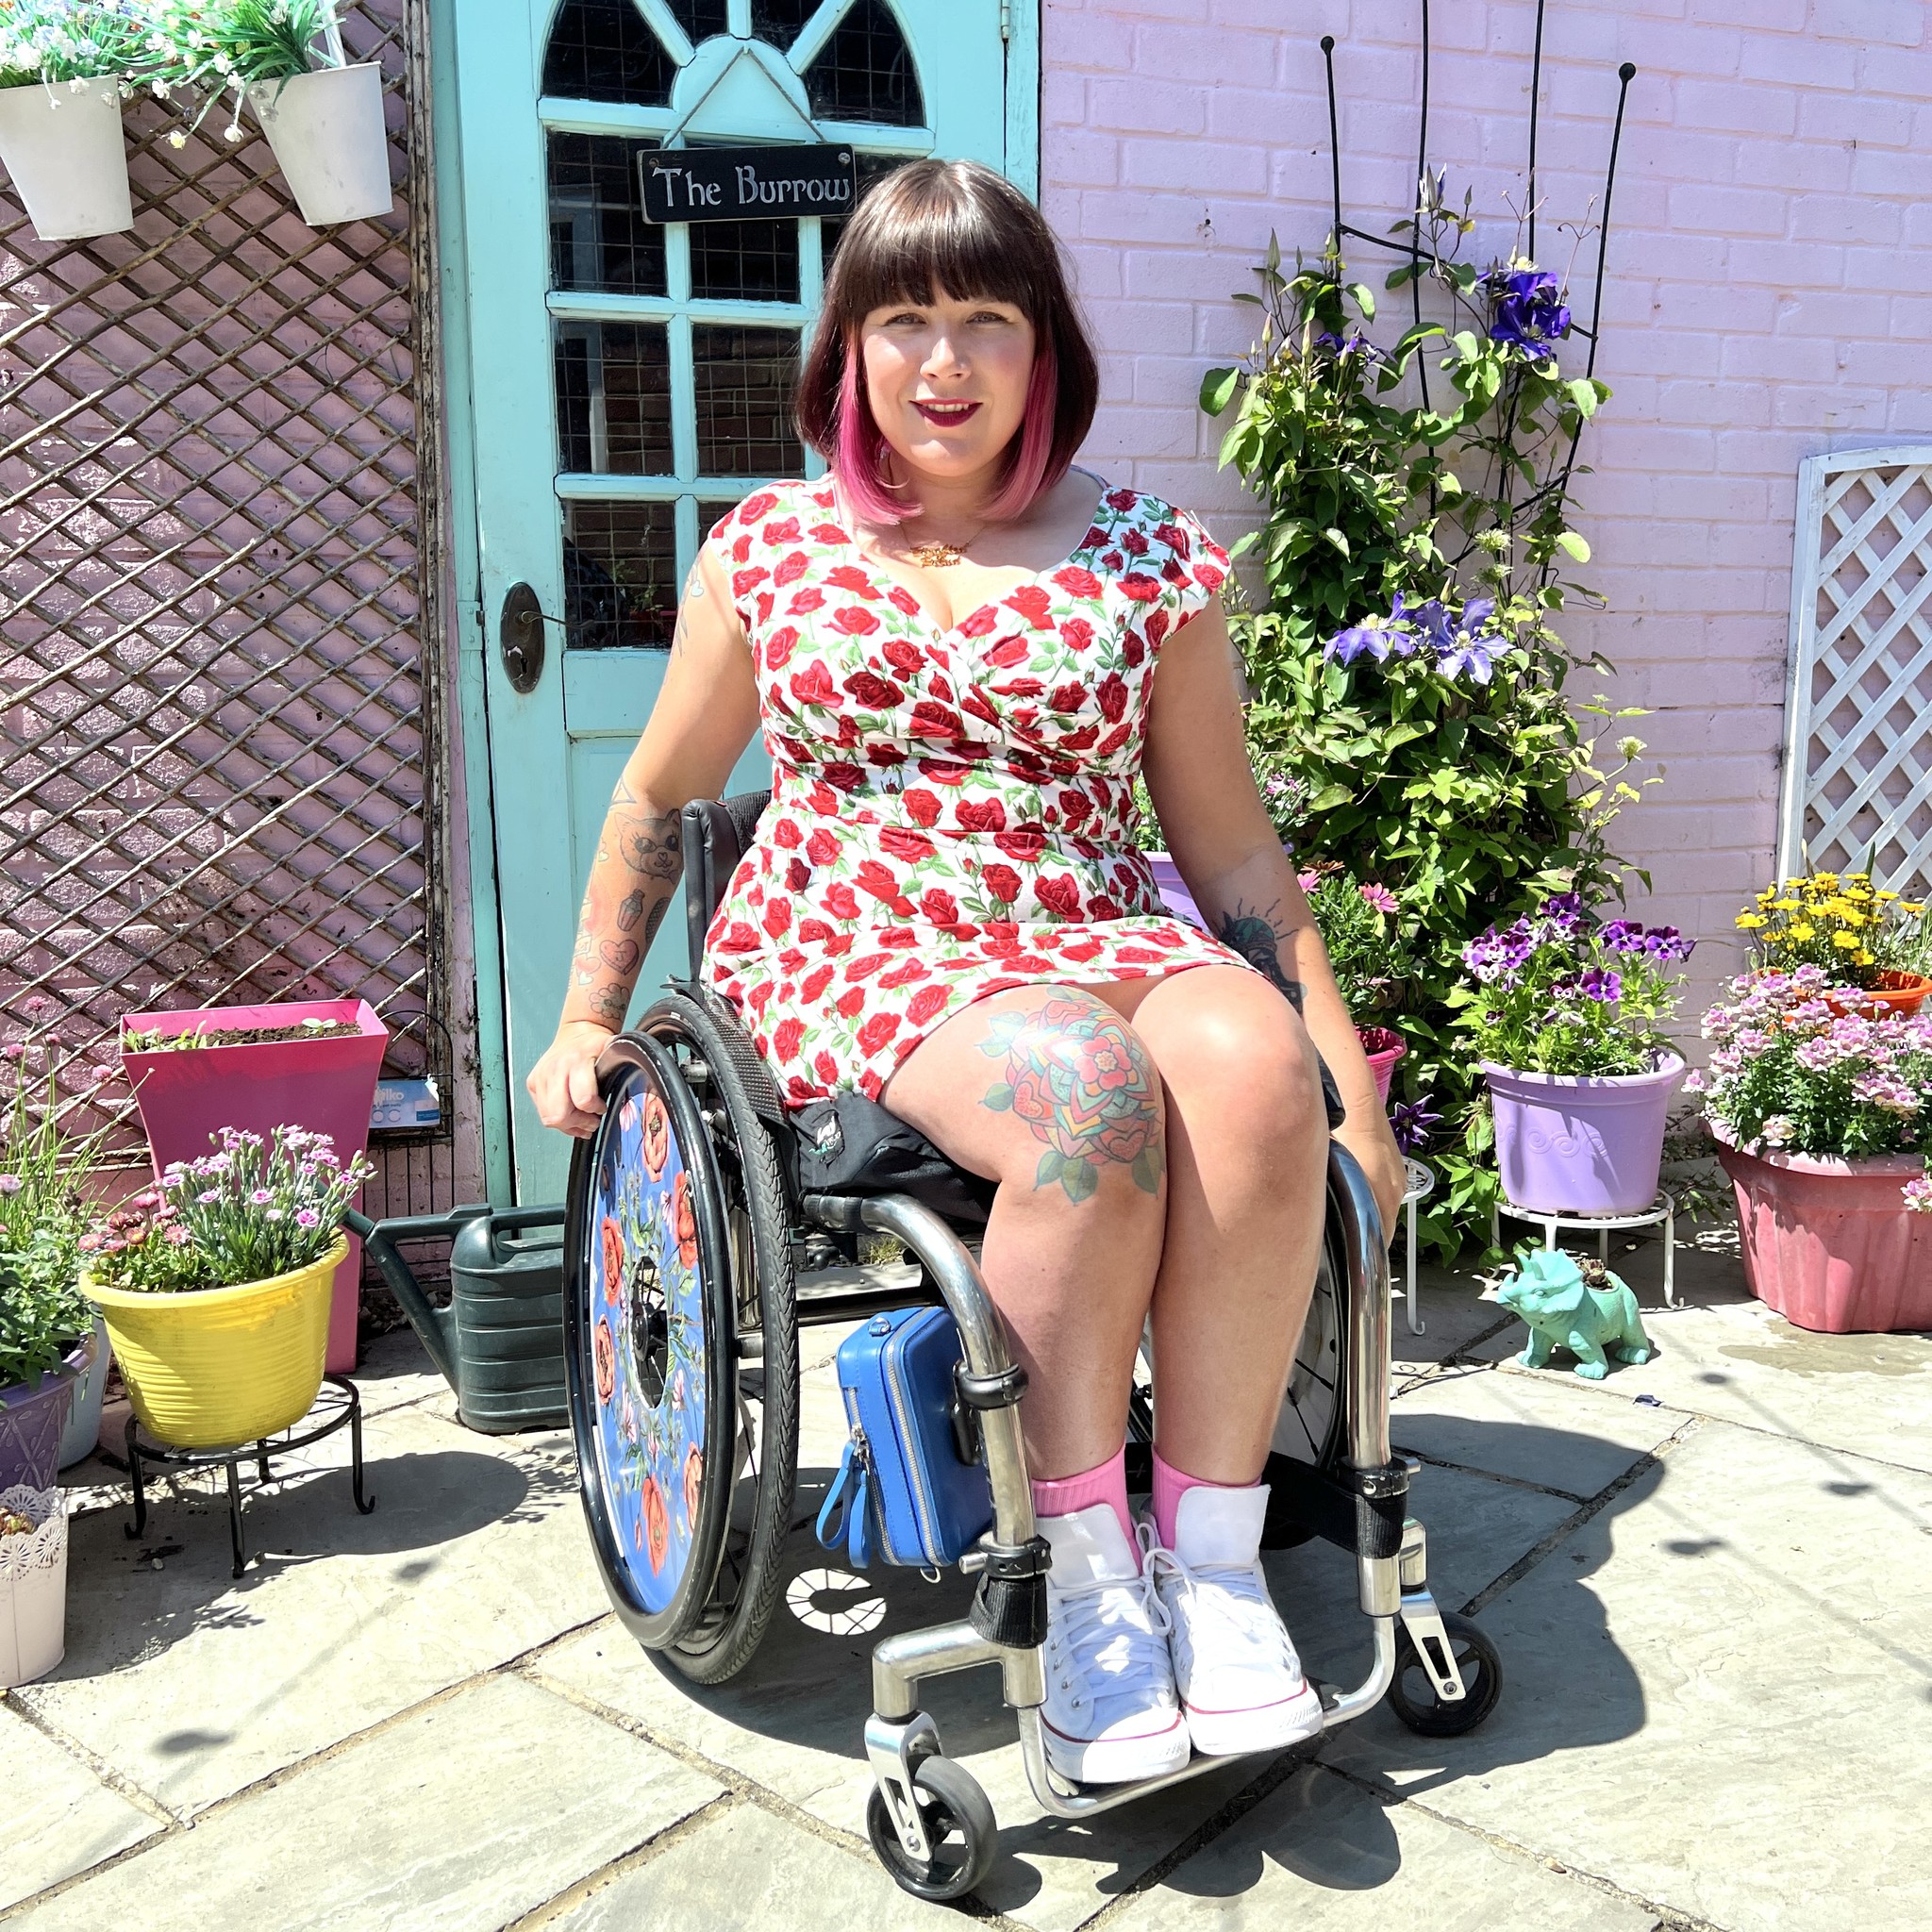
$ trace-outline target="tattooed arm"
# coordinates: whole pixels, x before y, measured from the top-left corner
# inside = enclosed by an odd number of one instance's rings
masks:
[[[1310,1038],[1334,1078],[1347,1116],[1337,1136],[1361,1162],[1381,1206],[1385,1226],[1392,1230],[1406,1175],[1370,1071],[1310,910],[1259,799],[1246,753],[1234,655],[1219,607],[1211,607],[1165,641],[1158,668],[1145,757],[1147,783],[1174,858],[1212,932],[1266,975],[1301,1014]]]
[[[556,1038],[525,1081],[542,1124],[580,1137],[592,1132],[602,1110],[595,1073],[596,1059],[625,1021],[644,958],[660,927],[682,875],[680,809],[691,798],[717,796],[758,724],[758,705],[751,652],[713,549],[705,547],[687,582],[663,681],[646,726],[616,786],[591,869]]]

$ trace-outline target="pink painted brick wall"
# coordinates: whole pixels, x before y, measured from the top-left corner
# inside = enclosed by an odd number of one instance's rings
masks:
[[[1569,0],[1549,8],[1544,48],[1539,253],[1558,265],[1568,246],[1547,225],[1579,215],[1601,180],[1621,60],[1636,61],[1615,198],[1598,371],[1616,392],[1586,447],[1580,514],[1608,610],[1574,618],[1570,634],[1620,667],[1611,695],[1652,711],[1636,724],[1664,779],[1623,823],[1621,848],[1655,877],[1653,910],[1702,937],[1695,994],[1705,995],[1736,957],[1733,913],[1773,873],[1797,463],[1811,453],[1932,436],[1932,42],[1922,0]],[[1336,35],[1345,219],[1378,233],[1412,201],[1420,8],[1331,0],[1045,0],[1041,145],[1042,204],[1071,249],[1104,359],[1106,399],[1087,449],[1099,468],[1198,507],[1226,539],[1252,522],[1252,499],[1214,465],[1220,432],[1193,408],[1200,373],[1246,346],[1252,311],[1231,304],[1274,228],[1287,250],[1319,248],[1329,223],[1329,155],[1319,36]],[[1429,154],[1488,213],[1475,258],[1510,245],[1505,195],[1521,205],[1535,7],[1525,0],[1436,6]]]

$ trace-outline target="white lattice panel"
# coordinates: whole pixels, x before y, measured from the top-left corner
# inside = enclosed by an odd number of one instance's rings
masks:
[[[1790,617],[1787,730],[1779,858],[1780,875],[1792,876],[1811,868],[1870,869],[1879,883],[1922,893],[1932,885],[1932,443],[1842,452],[1802,462]]]

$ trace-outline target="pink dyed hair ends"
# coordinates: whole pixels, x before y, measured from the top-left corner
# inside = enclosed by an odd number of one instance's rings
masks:
[[[860,376],[861,355],[857,341],[848,345],[840,381],[836,441],[830,462],[843,500],[871,524],[893,524],[919,516],[920,505],[887,483],[881,472],[890,449],[864,395]],[[1064,460],[1051,475],[1057,426],[1057,359],[1050,337],[1040,335],[1031,369],[1021,427],[1011,446],[1004,479],[986,508],[996,523],[1020,518],[1044,490],[1057,483],[1069,466]]]

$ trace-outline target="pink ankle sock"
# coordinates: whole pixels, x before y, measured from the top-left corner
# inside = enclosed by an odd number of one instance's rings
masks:
[[[1250,1486],[1217,1484],[1188,1474],[1168,1463],[1157,1450],[1154,1455],[1151,1505],[1159,1543],[1166,1548],[1173,1549],[1178,1504],[1189,1490],[1199,1487],[1226,1488],[1245,1488]]]
[[[1109,1459],[1083,1473],[1063,1478],[1032,1481],[1030,1486],[1037,1517],[1067,1515],[1104,1502],[1112,1507],[1131,1548],[1135,1541],[1126,1491],[1124,1445]]]

